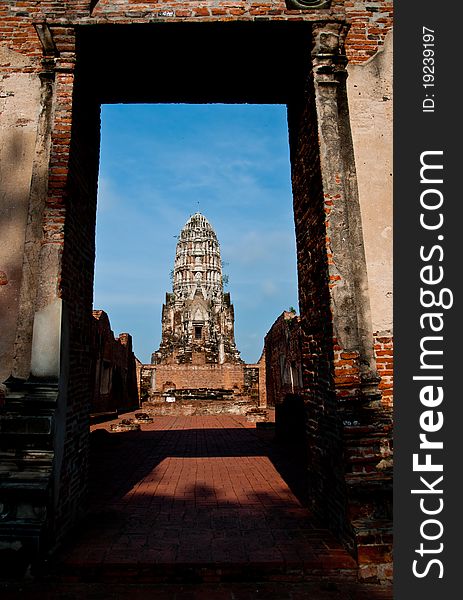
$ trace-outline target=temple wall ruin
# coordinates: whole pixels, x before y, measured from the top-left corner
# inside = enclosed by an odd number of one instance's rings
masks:
[[[215,397],[231,402],[235,401],[248,404],[248,408],[266,407],[265,373],[263,362],[251,365],[244,364],[200,365],[191,364],[185,365],[143,365],[141,371],[141,379],[144,384],[142,399],[154,402],[159,409],[159,403],[165,403],[167,396],[174,396],[188,401],[188,395],[194,397],[203,395],[210,396],[211,400]]]
[[[213,365],[190,365],[186,366],[176,365],[157,365],[154,370],[155,389],[158,393],[164,391],[169,383],[172,383],[174,389],[206,388],[233,390],[231,389],[242,390],[244,385],[244,370],[242,365],[230,365],[219,366]]]
[[[132,349],[132,337],[126,333],[122,333],[115,339],[108,316],[105,312],[101,311],[93,311],[94,323],[93,321],[92,350],[93,357],[92,365],[94,386],[90,410],[90,417],[95,419],[133,410],[139,407],[139,398],[137,380],[137,369],[136,358]]]
[[[287,395],[301,395],[304,389],[302,370],[302,344],[303,336],[300,326],[300,321],[296,314],[285,311],[276,320],[265,337],[266,382],[267,400],[269,406],[274,406],[283,402]]]

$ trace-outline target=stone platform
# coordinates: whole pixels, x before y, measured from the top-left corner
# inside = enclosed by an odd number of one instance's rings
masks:
[[[199,395],[190,397],[186,394],[180,396],[176,396],[175,402],[168,402],[164,399],[156,401],[148,401],[143,403],[142,408],[144,411],[153,416],[184,416],[193,417],[219,415],[235,415],[246,416],[250,422],[263,421],[268,421],[271,412],[264,408],[259,408],[256,403],[239,397],[234,399],[226,397],[218,399],[203,398]]]

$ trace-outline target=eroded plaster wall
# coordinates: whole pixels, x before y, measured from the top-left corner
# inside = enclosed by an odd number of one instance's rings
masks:
[[[349,75],[347,81],[350,116],[357,174],[369,287],[373,332],[390,332],[392,328],[392,198],[392,32],[388,32],[383,49],[363,64],[350,64],[348,68]]]
[[[28,213],[30,188],[34,159],[40,108],[41,84],[38,75],[30,71],[33,63],[29,58],[4,46],[0,46],[0,67],[3,72],[0,77],[0,267],[0,381],[6,379],[11,372],[14,356],[14,342],[16,334],[19,306],[19,300],[23,268],[23,257]]]

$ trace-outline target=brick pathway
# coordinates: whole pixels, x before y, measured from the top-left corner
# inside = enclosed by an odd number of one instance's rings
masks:
[[[62,581],[83,581],[148,584],[242,581],[284,581],[293,582],[326,580],[348,584],[355,582],[355,562],[327,530],[317,528],[309,513],[286,482],[301,478],[293,461],[278,449],[268,432],[261,431],[243,417],[242,416],[156,417],[155,423],[143,425],[141,431],[114,433],[108,431],[110,423],[93,427],[90,514],[62,551],[55,569]],[[227,598],[226,590],[216,598]]]
[[[84,599],[99,600],[105,599],[118,600],[145,600],[149,599],[160,600],[392,600],[392,589],[374,585],[350,583],[333,584],[305,582],[301,583],[290,583],[284,582],[209,584],[160,584],[156,585],[144,584],[78,583],[60,583],[51,585],[47,583],[10,583],[4,584],[0,583],[0,597],[4,600],[15,600],[26,598],[37,600],[80,600]]]

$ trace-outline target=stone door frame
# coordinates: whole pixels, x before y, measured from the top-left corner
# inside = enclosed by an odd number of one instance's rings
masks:
[[[312,21],[306,40],[310,61],[298,95],[288,108],[302,327],[305,333],[303,375],[306,392],[308,451],[312,467],[313,508],[353,549],[355,540],[349,517],[349,498],[345,481],[343,422],[357,418],[359,411],[376,406],[379,400],[362,230],[347,100],[344,42],[348,27],[343,21]],[[84,71],[78,68],[81,54],[98,50],[81,47],[80,32],[92,25],[36,24],[43,47],[42,108],[30,198],[29,219],[24,267],[24,271],[13,377],[22,378],[32,377],[59,381],[60,391],[55,418],[55,452],[52,537],[57,539],[80,514],[88,465],[88,429],[85,422],[91,383],[85,379],[90,366],[89,342],[93,284],[94,240],[99,151],[99,106],[88,94]],[[349,363],[349,378],[339,374],[335,367],[340,360]],[[69,496],[70,488],[81,492]]]

